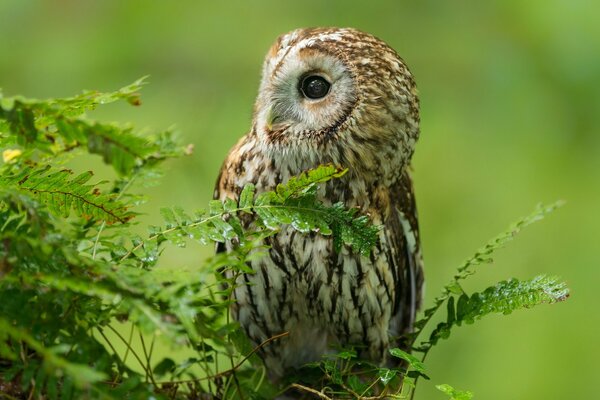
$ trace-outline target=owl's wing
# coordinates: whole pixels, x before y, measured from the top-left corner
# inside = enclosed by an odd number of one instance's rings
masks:
[[[233,199],[237,201],[241,192],[241,188],[238,183],[244,180],[241,175],[244,174],[244,163],[249,156],[248,152],[242,151],[242,147],[250,142],[249,133],[240,139],[230,150],[222,165],[217,178],[213,194],[213,199],[218,200],[223,200],[227,198]],[[220,253],[225,251],[225,244],[217,241],[216,248],[216,252]]]
[[[387,260],[396,281],[394,304],[390,329],[392,335],[402,336],[412,331],[416,313],[421,306],[423,278],[423,265],[421,253],[419,232],[416,205],[412,181],[409,171],[405,169],[401,178],[390,189],[391,212],[384,222],[384,231],[385,238],[383,242]]]
[[[223,200],[226,198],[231,198],[237,201],[243,185],[250,182],[246,177],[246,166],[248,159],[251,159],[255,154],[253,147],[255,147],[253,134],[251,132],[240,138],[238,141],[230,150],[222,165],[217,178],[213,195],[213,199]]]

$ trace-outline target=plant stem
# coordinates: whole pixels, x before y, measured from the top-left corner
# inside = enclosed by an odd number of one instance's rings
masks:
[[[289,335],[289,332],[283,332],[283,333],[273,336],[265,340],[257,346],[247,355],[231,369],[215,374],[215,375],[203,377],[195,379],[164,382],[165,383],[177,384],[184,383],[200,381],[209,379],[213,380],[217,378],[226,376],[232,373],[236,370],[240,368],[251,356],[263,347],[273,341],[284,337]],[[164,383],[159,381],[159,384]]]
[[[137,354],[130,345],[117,330],[110,325],[106,325],[126,346],[131,352],[134,356],[146,374],[149,375],[149,372],[147,371],[146,364]]]

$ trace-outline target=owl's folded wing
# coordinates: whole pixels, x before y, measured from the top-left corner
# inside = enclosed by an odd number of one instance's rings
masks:
[[[395,278],[395,295],[390,330],[392,335],[402,336],[412,331],[416,313],[421,306],[423,278],[423,265],[421,252],[417,213],[412,181],[409,171],[405,169],[402,176],[390,189],[391,212],[384,222],[384,231],[385,239],[382,244],[387,260]]]

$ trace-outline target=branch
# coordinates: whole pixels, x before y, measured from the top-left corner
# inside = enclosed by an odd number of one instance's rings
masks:
[[[330,397],[321,392],[306,386],[301,385],[296,383],[292,383],[288,388],[294,388],[307,392],[317,395],[320,398],[326,400],[332,400],[334,399]]]

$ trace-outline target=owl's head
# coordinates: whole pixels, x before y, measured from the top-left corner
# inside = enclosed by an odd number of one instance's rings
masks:
[[[415,84],[411,74],[402,60],[392,48],[373,36],[350,28],[315,28],[295,30],[279,37],[266,56],[259,93],[255,106],[254,131],[263,141],[277,148],[299,147],[320,150],[325,146],[340,145],[353,146],[357,157],[365,156],[369,150],[378,152],[391,146],[406,160],[410,157],[419,132],[419,108]]]

